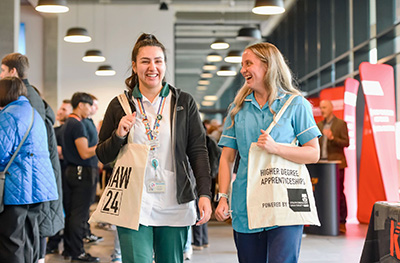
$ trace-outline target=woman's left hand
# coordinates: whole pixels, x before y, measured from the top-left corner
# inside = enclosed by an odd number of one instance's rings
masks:
[[[198,226],[204,224],[208,222],[211,216],[212,211],[211,206],[211,202],[209,198],[204,196],[202,196],[201,198],[200,196],[198,203],[200,214],[200,220],[195,224]]]
[[[257,146],[261,148],[266,150],[269,153],[273,154],[277,154],[279,145],[275,142],[273,138],[265,131],[261,129],[261,133],[262,133],[259,137],[257,142]]]

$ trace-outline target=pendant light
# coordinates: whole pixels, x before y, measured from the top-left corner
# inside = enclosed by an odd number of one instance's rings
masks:
[[[197,90],[199,91],[203,91],[207,90],[207,86],[203,86],[199,85],[198,87],[197,85]]]
[[[166,11],[168,10],[168,6],[166,2],[161,2],[159,8],[159,10]]]
[[[272,15],[281,14],[285,12],[284,3],[283,5],[283,0],[256,0],[254,8],[252,10],[253,13],[261,15]]]
[[[95,73],[98,76],[114,76],[116,73],[115,69],[114,71],[113,68],[109,65],[101,65],[101,67],[100,65]]]
[[[211,63],[207,63],[203,65],[202,69],[206,71],[213,71],[217,69],[217,66],[215,64]]]
[[[97,49],[90,49],[86,51],[84,56],[82,58],[83,61],[93,63],[104,62],[106,59],[103,55],[101,51]],[[92,8],[93,12],[92,14],[93,20],[93,29],[92,27],[94,41],[93,45],[95,46],[96,42],[96,35],[95,37],[96,31],[96,13],[95,6],[94,4]]]
[[[225,62],[232,63],[241,63],[242,59],[242,52],[237,50],[231,50],[233,51],[229,51],[227,56],[224,59]]]
[[[213,106],[214,105],[214,101],[202,101],[201,104],[203,106]]]
[[[206,79],[214,77],[213,76],[213,74],[212,73],[207,71],[203,71],[200,76],[200,77]]]
[[[65,13],[69,11],[66,0],[39,0],[37,5],[35,8],[38,12],[49,13]]]
[[[236,38],[237,40],[246,41],[251,41],[258,40],[262,38],[261,33],[259,29],[254,27],[242,27],[238,32],[238,34]]]
[[[81,59],[85,62],[104,62],[106,60],[104,56],[103,56],[101,51],[99,50],[88,50],[87,52],[86,50],[84,57]]]
[[[210,84],[210,81],[206,79],[201,79],[198,81],[198,85],[200,85],[205,86]]]
[[[229,44],[225,41],[222,39],[217,39],[209,46],[213,49],[217,50],[221,50],[229,48]]]
[[[206,95],[208,96],[204,96],[204,100],[209,101],[217,101],[218,100],[218,96],[214,95]]]
[[[228,65],[223,65],[222,67],[221,65],[219,72],[218,70],[216,74],[219,76],[235,76],[237,73],[234,66]]]
[[[207,61],[212,62],[217,62],[222,61],[222,57],[217,53],[215,52],[211,52],[213,53],[209,53],[207,56]]]
[[[72,43],[86,43],[91,41],[91,37],[89,36],[88,31],[84,28],[79,27],[76,27],[68,29],[66,36],[64,37],[64,41]]]

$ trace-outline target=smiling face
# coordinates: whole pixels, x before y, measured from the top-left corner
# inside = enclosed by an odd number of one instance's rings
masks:
[[[58,110],[57,109],[56,120],[59,121],[60,123],[64,123],[68,117],[68,115],[72,113],[72,105],[69,103],[62,103],[62,104]]]
[[[135,73],[137,74],[139,82],[139,86],[144,88],[151,89],[161,89],[163,80],[165,75],[166,67],[165,59],[163,51],[160,47],[154,46],[144,46],[146,47],[141,47],[136,58],[136,62],[132,61],[132,67]]]
[[[267,67],[250,49],[246,49],[242,56],[242,64],[241,62],[242,67],[240,71],[246,81],[247,86],[253,90],[257,91],[258,90],[265,89],[265,84],[264,79],[267,72]]]

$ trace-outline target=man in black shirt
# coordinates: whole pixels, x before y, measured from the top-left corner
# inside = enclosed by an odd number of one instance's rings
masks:
[[[71,102],[73,109],[72,113],[64,124],[63,145],[62,151],[67,167],[65,173],[65,180],[70,192],[64,193],[65,203],[65,212],[66,216],[65,220],[64,243],[65,255],[70,255],[72,258],[72,262],[99,262],[99,257],[93,257],[84,251],[83,244],[83,238],[85,234],[86,224],[89,217],[89,210],[93,188],[96,181],[98,160],[95,154],[96,145],[90,147],[88,131],[82,121],[90,115],[93,102],[92,98],[88,93],[77,92],[72,97]]]
[[[82,123],[85,127],[87,131],[88,135],[88,143],[89,147],[93,147],[93,146],[97,145],[98,139],[98,134],[96,126],[93,121],[91,117],[95,115],[97,113],[98,107],[98,98],[91,94],[88,94],[92,97],[93,101],[93,106],[92,104],[90,115],[86,118],[82,120]],[[103,240],[103,238],[92,233],[90,229],[90,224],[86,222],[86,230],[84,240],[85,243],[93,243],[98,242]],[[91,203],[92,205],[95,201],[96,193],[96,188],[98,181],[98,176],[96,176],[95,180],[95,184],[93,185],[93,189],[91,199]],[[97,159],[97,163],[98,161],[97,155],[93,157]],[[98,169],[97,171],[97,175],[99,175]]]

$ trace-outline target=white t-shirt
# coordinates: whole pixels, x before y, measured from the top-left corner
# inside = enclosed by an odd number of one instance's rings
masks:
[[[160,145],[156,150],[154,156],[148,158],[145,175],[140,214],[139,223],[148,226],[186,226],[193,225],[196,220],[196,212],[194,200],[188,203],[182,204],[178,204],[176,196],[177,191],[176,186],[176,175],[172,157],[171,124],[170,120],[171,114],[171,92],[166,98],[159,129],[159,136]],[[147,144],[149,140],[147,136],[142,114],[140,112],[137,99],[133,99],[137,110],[134,134],[134,143]],[[142,100],[143,106],[149,120],[150,128],[153,129],[158,110],[162,99],[159,95],[152,103],[143,95]],[[152,181],[161,181],[165,183],[165,192],[161,193],[152,193],[147,191],[147,184]],[[156,171],[151,163],[153,158],[157,159],[159,163]]]

